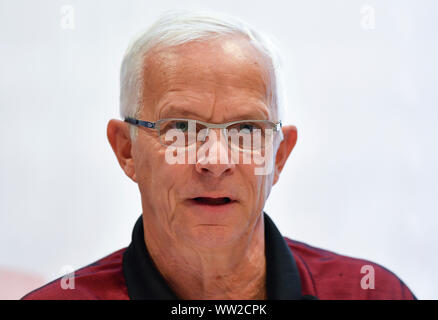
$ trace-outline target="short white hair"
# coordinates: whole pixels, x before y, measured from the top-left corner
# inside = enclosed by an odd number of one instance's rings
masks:
[[[269,58],[272,65],[270,84],[272,99],[271,103],[275,109],[279,121],[285,108],[280,73],[279,55],[277,48],[269,38],[262,34],[257,32],[247,24],[239,19],[224,14],[186,11],[169,11],[161,16],[152,26],[135,38],[126,51],[121,67],[120,82],[120,113],[122,118],[130,117],[137,118],[142,107],[143,95],[143,77],[145,73],[144,59],[147,53],[156,46],[165,47],[170,47],[194,41],[206,40],[232,34],[242,35],[246,37],[254,47]]]

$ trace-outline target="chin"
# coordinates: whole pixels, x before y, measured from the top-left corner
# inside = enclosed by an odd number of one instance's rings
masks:
[[[190,234],[185,235],[186,240],[191,243],[192,246],[209,248],[211,249],[216,248],[220,248],[231,244],[238,238],[237,231],[234,227],[227,226],[221,225],[199,225],[192,229]]]

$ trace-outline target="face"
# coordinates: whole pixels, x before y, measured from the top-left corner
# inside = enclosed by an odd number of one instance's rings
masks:
[[[277,167],[270,175],[254,175],[254,164],[215,164],[202,162],[198,157],[196,164],[168,164],[165,159],[166,147],[161,144],[155,130],[139,128],[137,137],[131,141],[132,161],[124,165],[125,172],[138,184],[141,194],[144,222],[158,237],[191,246],[215,247],[229,245],[251,232],[261,214],[275,177],[278,172]],[[144,86],[143,106],[137,118],[142,120],[155,121],[165,118],[190,118],[212,123],[223,123],[236,120],[259,119],[276,121],[276,113],[271,104],[269,60],[255,49],[245,38],[233,36],[201,42],[193,42],[170,48],[155,49],[145,57]],[[220,149],[225,147],[219,142],[212,147]]]

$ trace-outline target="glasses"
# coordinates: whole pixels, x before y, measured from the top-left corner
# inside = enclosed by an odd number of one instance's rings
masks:
[[[165,146],[185,147],[189,147],[200,142],[205,142],[210,135],[210,129],[220,129],[230,146],[238,149],[241,151],[252,151],[264,149],[276,132],[279,133],[282,141],[283,137],[281,129],[282,125],[281,121],[275,122],[267,120],[244,120],[236,121],[220,124],[209,123],[197,120],[176,118],[162,119],[155,122],[145,121],[127,117],[124,121],[134,125],[156,130],[161,144]]]

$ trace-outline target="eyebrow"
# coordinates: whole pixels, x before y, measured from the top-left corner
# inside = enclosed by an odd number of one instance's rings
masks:
[[[201,116],[193,110],[186,108],[177,107],[172,105],[173,106],[166,107],[164,111],[159,113],[159,118],[165,118],[180,117],[191,116],[196,118],[200,118]]]
[[[170,118],[178,118],[182,117],[183,118],[187,117],[188,118],[193,117],[194,120],[205,120],[200,114],[188,108],[180,107],[174,105],[166,107],[164,111],[159,113],[159,119]],[[259,109],[253,108],[253,112],[238,114],[226,119],[226,122],[241,120],[268,120],[269,114]]]

